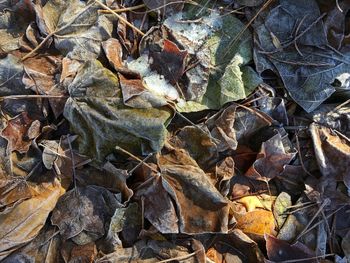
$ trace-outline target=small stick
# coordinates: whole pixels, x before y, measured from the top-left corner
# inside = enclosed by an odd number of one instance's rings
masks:
[[[133,29],[142,36],[146,35],[139,29],[128,21],[123,17],[118,14],[113,10],[98,0],[94,0],[95,2],[105,9],[109,11],[120,20],[124,22],[127,25]]]
[[[0,96],[0,102],[1,100],[12,99],[29,99],[44,98],[48,98],[50,99],[55,98],[60,99],[64,98],[68,98],[70,96],[53,95],[10,95],[8,96]]]
[[[72,168],[73,176],[73,180],[75,192],[76,190],[77,192],[76,176],[75,166],[75,162],[73,150],[71,145],[70,136],[68,133],[67,140],[68,138],[68,143],[71,156]]]
[[[119,13],[130,11],[131,11],[143,8],[143,7],[147,7],[146,6],[145,4],[142,4],[138,5],[124,8],[116,9],[112,9],[114,12]],[[100,10],[97,12],[104,13],[111,13],[111,11],[107,10]]]
[[[175,261],[179,261],[187,259],[195,255],[199,252],[203,250],[198,250],[194,252],[187,255],[171,258],[164,260],[158,261],[158,263],[163,263]]]
[[[154,172],[158,174],[160,172],[158,171],[147,163],[146,163],[141,159],[128,151],[124,149],[119,146],[116,146],[115,149],[120,151],[128,155],[134,159],[140,162],[149,168]]]
[[[243,34],[248,28],[255,20],[263,10],[264,10],[275,0],[268,0],[260,9],[254,16],[245,26],[237,35],[228,45],[228,47],[230,47],[236,43]],[[230,49],[231,48],[228,48],[224,55],[225,56],[227,55]]]

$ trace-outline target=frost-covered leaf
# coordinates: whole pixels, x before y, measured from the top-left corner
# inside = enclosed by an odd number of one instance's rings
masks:
[[[71,96],[67,101],[65,106],[64,115],[70,123],[73,131],[79,135],[78,142],[80,152],[89,156],[93,156],[97,161],[102,161],[105,156],[113,151],[117,145],[129,151],[140,154],[146,152],[155,151],[159,151],[164,143],[166,132],[165,126],[171,115],[170,109],[162,108],[133,109],[124,105],[119,87],[119,82],[116,76],[112,72],[105,68],[98,61],[88,61],[84,65],[68,88]]]
[[[234,101],[244,98],[252,92],[261,81],[255,82],[259,78],[253,69],[244,70],[244,79],[243,76],[242,67],[252,59],[252,37],[249,31],[245,31],[243,35],[236,39],[241,30],[243,29],[244,25],[240,20],[233,16],[224,16],[222,23],[222,28],[209,37],[204,47],[208,49],[210,58],[211,72],[205,95],[203,96],[202,103],[210,108],[217,109],[227,102]],[[243,81],[248,79],[254,80],[249,83]]]
[[[78,244],[83,245],[96,240],[105,234],[105,224],[109,222],[116,208],[121,206],[121,205],[112,193],[104,188],[96,186],[88,186],[84,187],[78,187],[69,191],[60,198],[53,212],[51,219],[52,224],[57,225],[63,238],[65,239],[73,238],[73,241]]]
[[[273,70],[280,75],[285,87],[291,96],[301,107],[308,112],[313,111],[335,91],[334,87],[331,85],[338,75],[350,71],[349,60],[349,53],[342,54],[328,47],[323,22],[319,19],[321,15],[317,4],[314,0],[306,2],[302,1],[281,0],[279,5],[272,9],[268,14],[265,21],[255,25],[255,35],[256,43],[254,51],[254,59],[259,73],[269,69]],[[281,48],[276,48],[273,42],[272,34],[283,44]],[[295,42],[294,37],[294,24],[301,23],[298,27],[299,36]]]
[[[64,54],[69,54],[69,57],[83,60],[96,58],[100,54],[101,48],[101,42],[110,38],[113,27],[112,22],[104,15],[98,15],[98,5],[77,0],[67,1],[61,1],[49,0],[42,8],[38,3],[35,7],[37,16],[37,24],[42,34],[47,35],[52,34],[54,39],[55,47]]]
[[[27,199],[16,205],[15,209],[0,214],[0,224],[2,230],[0,236],[0,259],[3,259],[12,252],[35,238],[44,225],[49,214],[54,208],[57,201],[64,191],[61,187],[58,181],[55,181],[51,183],[45,183],[37,186],[33,186],[33,190],[35,193],[31,198]]]
[[[186,86],[183,90],[186,100],[199,103],[208,108],[215,109],[219,108],[228,101],[235,101],[246,97],[261,81],[256,72],[251,68],[245,65],[252,59],[252,35],[246,30],[242,36],[238,36],[244,25],[240,20],[233,16],[227,15],[221,18],[215,11],[208,15],[203,15],[199,21],[192,22],[187,20],[185,22],[181,20],[186,18],[187,12],[182,16],[178,14],[168,18],[164,24],[176,38],[179,43],[184,46],[189,55],[189,60],[194,62],[196,66],[188,69],[185,74]],[[184,111],[196,111],[199,107],[187,107]]]
[[[0,40],[1,38],[0,47],[0,52],[10,52],[14,50],[19,49],[20,45],[20,39],[24,34],[27,27],[34,18],[34,11],[30,1],[22,0],[18,1],[3,1],[0,5]]]
[[[334,181],[344,181],[345,185],[350,189],[350,139],[342,134],[326,127],[316,124],[312,124],[310,128],[316,157],[319,168],[323,176],[328,179]]]

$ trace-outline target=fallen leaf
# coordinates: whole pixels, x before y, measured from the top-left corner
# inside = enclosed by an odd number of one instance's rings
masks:
[[[313,123],[310,127],[312,137],[316,156],[318,165],[322,174],[326,178],[333,179],[337,181],[344,181],[345,184],[349,189],[350,185],[350,140],[345,136],[340,133],[328,128]]]
[[[96,186],[87,186],[85,187],[78,187],[69,191],[60,198],[52,214],[51,220],[52,224],[57,225],[64,240],[72,238],[75,243],[81,245],[87,244],[100,238],[105,234],[105,224],[109,222],[116,208],[121,206],[117,199],[108,191],[104,188]]]
[[[139,200],[144,200],[140,202],[142,202],[144,206],[144,215],[157,230],[164,234],[169,233],[179,233],[179,222],[178,216],[176,212],[176,207],[172,200],[172,196],[167,192],[171,189],[168,182],[161,176],[155,174],[155,177],[139,186],[135,194],[135,198]],[[159,203],[159,200],[162,200],[162,203]]]
[[[101,42],[110,38],[113,26],[111,21],[104,15],[99,15],[97,11],[98,6],[90,3],[82,2],[78,0],[68,1],[70,2],[48,0],[43,7],[39,4],[34,5],[37,17],[37,24],[41,33],[45,36],[49,35],[53,37],[55,47],[65,54],[69,53],[70,58],[74,58],[80,60],[94,59],[100,54],[101,48]]]
[[[8,147],[10,151],[17,151],[21,153],[25,153],[28,151],[32,141],[34,139],[40,134],[40,122],[32,120],[29,116],[27,112],[23,112],[19,115],[18,115],[7,122],[7,126],[1,131],[1,136],[9,141]]]
[[[161,52],[151,52],[150,55],[154,62],[150,65],[152,70],[156,70],[159,74],[163,75],[170,83],[170,84],[175,85],[179,79],[180,79],[184,72],[185,66],[185,59],[187,55],[187,51],[180,50],[177,45],[169,40],[165,39],[163,49]]]
[[[259,74],[268,69],[274,70],[281,78],[285,87],[290,95],[305,111],[310,112],[316,109],[317,107],[334,93],[335,88],[331,85],[337,76],[350,70],[349,65],[341,58],[349,56],[346,53],[342,54],[328,47],[326,33],[318,5],[314,0],[306,2],[300,0],[298,1],[284,0],[276,7],[271,9],[266,15],[266,19],[255,24],[255,39],[254,58]],[[270,35],[270,31],[283,43],[282,48],[278,49],[273,45],[273,40]],[[297,31],[294,31],[294,24],[299,24]]]
[[[0,242],[0,258],[1,260],[20,247],[34,239],[38,234],[40,230],[44,225],[50,212],[53,210],[56,205],[57,201],[64,191],[56,179],[53,183],[44,183],[35,187],[36,193],[30,198],[23,201],[16,205],[16,208],[4,213],[0,213],[0,224],[2,227]]]
[[[248,212],[243,214],[237,213],[234,214],[237,221],[236,228],[237,228],[243,231],[244,233],[249,234],[253,234],[261,236],[265,234],[272,234],[274,233],[275,223],[274,217],[272,212],[271,211],[263,210],[253,210],[255,211]]]
[[[307,247],[301,243],[297,242],[291,245],[285,241],[280,240],[270,235],[266,234],[265,236],[267,253],[269,260],[274,261],[298,260],[298,262],[317,262],[317,259],[315,259],[315,253]],[[300,260],[304,258],[306,260]]]
[[[284,170],[284,166],[290,163],[290,162],[295,156],[297,152],[287,152],[283,144],[281,136],[278,132],[277,134],[262,144],[260,153],[258,154],[257,159],[249,170],[245,174],[245,175],[258,180],[268,181],[279,175]]]
[[[123,105],[122,99],[120,97],[119,81],[113,73],[105,68],[98,61],[90,61],[85,64],[69,87],[71,97],[67,101],[65,108],[64,115],[70,123],[74,132],[80,136],[78,139],[79,147],[79,151],[89,156],[94,156],[98,161],[102,161],[105,156],[113,151],[117,145],[133,153],[141,153],[157,151],[161,148],[164,143],[166,131],[165,128],[167,121],[171,116],[170,110],[165,108],[133,109]]]

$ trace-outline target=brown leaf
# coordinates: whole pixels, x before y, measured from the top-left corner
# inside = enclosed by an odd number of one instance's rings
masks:
[[[153,59],[153,63],[151,63],[151,69],[156,71],[160,74],[164,76],[172,85],[175,85],[178,80],[180,79],[184,72],[185,64],[185,59],[187,55],[187,51],[183,51],[179,49],[177,45],[173,42],[169,40],[165,39],[163,49],[161,52],[151,52],[150,54]]]
[[[296,260],[299,262],[308,263],[319,262],[315,259],[309,259],[315,257],[315,253],[307,247],[301,243],[297,242],[292,245],[284,241],[278,239],[272,236],[267,234],[265,236],[267,253],[269,260],[277,262],[291,260],[289,261]],[[305,259],[306,260],[299,261],[301,259]]]
[[[163,259],[170,262],[175,261],[182,258],[187,263],[204,262],[198,260],[197,255],[201,251],[197,251],[197,253],[193,253],[190,249],[184,246],[177,245],[173,242],[166,241],[162,240],[141,240],[136,242],[133,247],[126,248],[120,247],[115,250],[115,252],[106,255],[96,261],[97,263],[108,262],[128,263],[132,262],[145,263],[154,263],[158,262]]]
[[[46,225],[40,232],[35,239],[23,247],[14,252],[3,261],[9,263],[14,262],[45,262],[50,263],[61,262],[60,249],[61,243],[61,239],[57,231],[56,227]]]
[[[145,216],[155,228],[162,233],[179,233],[179,220],[176,212],[176,208],[172,200],[172,196],[167,192],[172,188],[166,180],[162,176],[156,175],[150,180],[148,180],[140,186],[138,188],[135,194],[135,198],[139,200],[143,199],[144,211]],[[163,202],[159,202],[160,199]]]
[[[93,263],[97,255],[97,251],[96,246],[94,242],[92,242],[87,244],[79,246],[74,246],[71,252],[70,262],[76,262]]]
[[[52,183],[44,183],[34,188],[35,192],[36,192],[34,196],[16,205],[15,209],[0,214],[0,225],[2,230],[0,236],[0,259],[2,259],[23,245],[34,239],[44,225],[49,214],[54,208],[57,202],[58,198],[62,195],[64,191],[58,181],[56,180]]]
[[[295,157],[296,153],[294,152],[287,152],[283,144],[281,135],[278,132],[277,134],[262,144],[260,153],[258,154],[257,159],[247,172],[244,174],[257,180],[269,181],[280,174],[284,170],[284,166],[288,164]]]
[[[9,142],[8,147],[11,151],[17,151],[21,153],[25,153],[28,151],[32,141],[35,138],[40,135],[40,123],[37,121],[33,121],[29,116],[27,112],[22,112],[22,113],[11,119],[7,122],[7,126],[1,131],[1,136],[5,138]]]
[[[214,186],[202,170],[197,167],[192,166],[170,165],[161,166],[163,176],[173,189],[172,197],[176,202],[177,208],[179,215],[179,227],[181,233],[200,233],[213,232],[226,233],[228,230],[229,219],[228,215],[229,207],[227,202]]]
[[[61,57],[49,56],[42,56],[38,57],[29,58],[24,61],[24,68],[26,73],[23,78],[23,82],[26,86],[26,88],[33,90],[36,94],[47,95],[61,96],[64,98],[48,98],[51,107],[54,113],[56,118],[61,114],[62,114],[65,102],[68,98],[64,96],[68,94],[67,93],[64,88],[59,85],[58,79],[60,71],[61,65]]]
[[[315,124],[311,124],[310,128],[314,146],[315,153],[317,160],[318,165],[321,172],[324,177],[332,181],[334,180],[339,181],[343,180],[346,186],[350,189],[350,142],[349,138],[337,131]]]
[[[89,243],[96,240],[105,234],[105,224],[109,221],[113,214],[115,209],[121,205],[114,196],[104,188],[96,186],[88,186],[84,187],[78,187],[75,189],[71,190],[61,197],[52,213],[51,222],[59,227],[62,236],[65,240],[72,238],[75,243],[82,245]]]

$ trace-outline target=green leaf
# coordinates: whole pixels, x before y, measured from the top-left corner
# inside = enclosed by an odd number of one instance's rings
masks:
[[[117,77],[110,71],[102,66],[101,62],[95,61],[87,61],[68,88],[71,96],[67,101],[65,106],[64,115],[70,123],[72,131],[79,135],[78,142],[80,152],[96,158],[100,162],[118,146],[136,154],[140,154],[159,151],[163,146],[166,135],[166,128],[167,120],[171,118],[172,112],[166,107],[161,108],[135,109],[125,106],[122,99]]]
[[[206,45],[210,52],[211,61],[210,62],[214,69],[210,75],[206,93],[204,95],[201,103],[213,109],[217,109],[226,103],[232,101],[236,101],[244,98],[252,92],[262,81],[254,70],[245,66],[252,58],[252,37],[249,31],[245,31],[239,38],[238,35],[245,25],[242,22],[233,16],[226,16],[223,20],[222,29],[218,31],[209,38]]]

